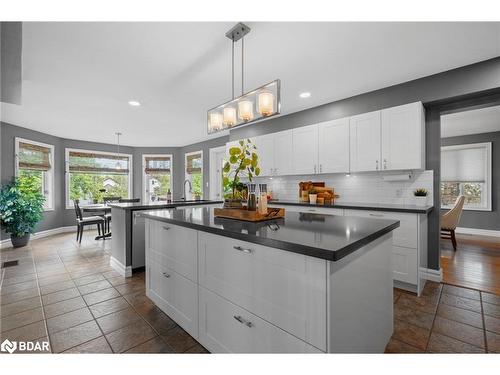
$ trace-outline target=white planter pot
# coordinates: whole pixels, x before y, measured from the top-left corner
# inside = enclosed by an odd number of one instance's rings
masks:
[[[415,205],[420,206],[427,206],[428,197],[426,196],[414,196]]]

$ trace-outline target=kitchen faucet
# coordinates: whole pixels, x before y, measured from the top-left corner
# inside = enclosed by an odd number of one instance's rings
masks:
[[[188,183],[189,187],[189,193],[192,193],[192,184],[190,180],[188,179],[187,178],[184,182],[183,187],[183,197],[181,199],[185,201],[186,199],[187,201],[186,194],[186,182]]]

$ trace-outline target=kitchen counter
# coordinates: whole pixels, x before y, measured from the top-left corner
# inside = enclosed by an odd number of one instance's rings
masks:
[[[285,218],[254,223],[214,217],[214,210],[210,207],[198,207],[179,210],[173,209],[141,212],[139,216],[151,219],[245,241],[331,261],[337,261],[384,235],[399,227],[399,221],[393,220],[385,220],[357,217],[350,217],[291,212],[285,212]]]
[[[180,200],[175,200],[168,202],[164,201],[160,201],[144,203],[139,202],[123,203],[109,203],[108,205],[113,208],[136,211],[137,210],[159,209],[176,208],[174,207],[195,205],[212,204],[223,203],[222,201],[202,200],[190,200],[186,201]]]
[[[432,211],[433,207],[432,205],[423,206],[395,204],[375,203],[342,202],[340,203],[319,205],[291,200],[270,200],[268,204],[277,205],[288,205],[310,207],[336,208],[345,209],[350,209],[371,210],[376,211],[399,212],[412,213],[427,214]]]

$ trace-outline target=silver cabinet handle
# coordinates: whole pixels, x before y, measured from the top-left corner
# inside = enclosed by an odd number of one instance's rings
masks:
[[[387,161],[385,158],[383,161],[384,165],[383,168],[386,169],[387,169]]]
[[[371,213],[368,215],[375,217],[382,217],[385,215],[381,214],[375,214]]]
[[[322,170],[322,164],[319,164],[319,171],[321,174]]]
[[[238,315],[238,316],[235,315],[234,317],[233,315],[234,319],[235,319],[242,324],[246,325],[248,327],[252,327],[253,325],[254,324],[249,321],[245,320],[245,319]]]
[[[245,253],[250,254],[252,253],[252,249],[244,248],[240,246],[233,246],[234,249]]]
[[[166,272],[164,272],[162,273],[164,277],[169,278],[172,276]]]
[[[163,226],[162,228],[165,230],[170,230],[171,228],[172,227]]]
[[[379,170],[379,162],[380,161],[376,160],[376,170]]]

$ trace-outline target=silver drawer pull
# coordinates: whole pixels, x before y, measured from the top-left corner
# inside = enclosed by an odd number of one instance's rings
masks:
[[[234,318],[235,319],[242,324],[246,325],[248,327],[252,327],[253,325],[254,324],[246,320],[240,316],[239,315],[237,316],[233,316]]]
[[[165,272],[162,273],[164,277],[169,278],[171,277],[171,275]]]
[[[368,215],[375,217],[382,217],[385,215],[381,214],[375,214],[371,213]]]
[[[234,249],[245,253],[250,254],[252,253],[252,250],[247,248],[244,248],[240,246],[233,246]]]
[[[165,230],[170,230],[171,228],[172,227],[163,226],[162,228]]]

